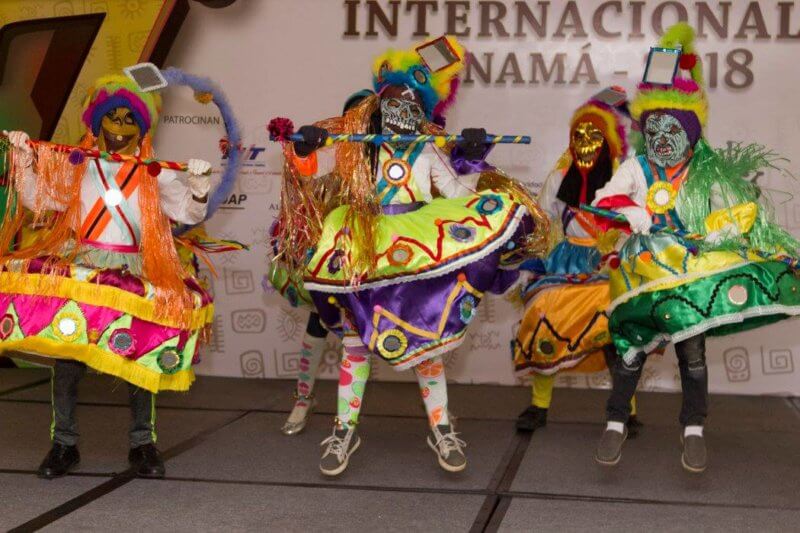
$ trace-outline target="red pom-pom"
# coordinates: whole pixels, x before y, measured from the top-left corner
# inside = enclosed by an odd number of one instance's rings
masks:
[[[229,140],[225,137],[221,137],[219,141],[219,148],[223,156],[227,156],[229,153],[230,148],[230,144]]]
[[[617,256],[613,257],[609,260],[609,266],[610,268],[615,270],[619,268],[620,264],[620,260]]]
[[[682,54],[680,58],[679,65],[681,69],[686,70],[691,70],[696,66],[697,62],[697,56],[694,54]]]
[[[281,117],[275,117],[268,123],[267,130],[271,139],[279,141],[287,141],[294,132],[294,125],[290,119]]]
[[[157,177],[161,172],[162,168],[158,162],[153,161],[153,162],[148,163],[147,168],[148,174],[153,177]]]

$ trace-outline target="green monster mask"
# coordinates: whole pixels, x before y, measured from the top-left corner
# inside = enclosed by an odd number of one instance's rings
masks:
[[[691,145],[687,134],[683,127],[677,119],[669,114],[656,112],[647,117],[644,130],[644,135],[646,144],[647,158],[656,165],[665,168],[670,168],[676,166],[686,160],[690,155]]]

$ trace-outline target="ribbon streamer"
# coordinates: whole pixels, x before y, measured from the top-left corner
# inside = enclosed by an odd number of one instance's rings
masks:
[[[800,258],[796,258],[784,253],[770,254],[754,249],[748,249],[749,251],[766,260],[783,262],[793,269],[798,269],[800,266]],[[626,217],[619,213],[585,204],[581,204],[580,209],[589,213],[612,220],[616,222],[627,223]],[[662,232],[674,234],[678,237],[689,240],[705,240],[704,236],[700,234],[686,232],[667,226],[659,224],[655,224],[651,226],[651,232]]]

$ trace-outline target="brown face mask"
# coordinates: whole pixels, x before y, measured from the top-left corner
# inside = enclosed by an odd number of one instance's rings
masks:
[[[97,144],[100,150],[125,155],[135,155],[137,149],[141,138],[141,132],[139,127],[134,119],[133,114],[129,109],[123,107],[119,107],[110,111],[103,116],[100,127]]]
[[[579,122],[572,131],[571,142],[571,147],[575,161],[578,167],[584,169],[591,169],[594,165],[605,141],[603,134],[600,129],[590,122]]]

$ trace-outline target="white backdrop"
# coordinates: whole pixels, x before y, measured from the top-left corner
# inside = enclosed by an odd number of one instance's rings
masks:
[[[697,47],[705,60],[711,105],[709,139],[717,146],[733,140],[758,141],[799,162],[800,114],[795,104],[800,78],[795,60],[800,49],[800,6],[793,2],[697,2],[690,5],[677,2],[509,2],[271,0],[241,0],[224,9],[210,9],[194,3],[166,64],[211,77],[222,85],[237,112],[249,151],[236,193],[208,226],[212,233],[251,244],[251,251],[213,258],[220,276],[213,282],[216,298],[215,339],[197,370],[203,374],[265,378],[295,376],[306,313],[290,308],[276,293],[261,290],[261,279],[267,268],[267,230],[278,210],[280,156],[278,148],[268,142],[264,125],[274,116],[290,117],[297,126],[338,113],[346,96],[371,84],[371,60],[388,46],[404,47],[425,37],[413,34],[425,30],[433,37],[447,31],[449,18],[484,72],[472,70],[448,119],[449,130],[480,126],[497,133],[533,135],[532,146],[497,148],[492,160],[522,180],[536,187],[567,145],[567,118],[580,103],[604,86],[618,83],[633,93],[648,47],[656,43],[655,31],[685,15],[695,27],[702,18],[704,30]],[[711,389],[716,392],[800,395],[798,321],[788,321],[752,332],[708,341]],[[502,297],[486,299],[464,345],[448,357],[448,377],[456,382],[514,384],[509,343],[519,312]],[[223,131],[212,110],[201,109],[188,93],[169,91],[158,139],[160,154],[175,159],[192,156],[210,158],[218,168],[222,163],[218,152],[209,151]],[[768,175],[757,178],[779,204],[778,219],[797,234],[800,227],[798,185],[790,180]],[[677,367],[671,350],[662,358],[652,358],[646,369],[642,387],[652,390],[677,389]],[[561,376],[561,386],[606,386],[607,376]],[[339,348],[331,338],[321,376],[334,377]],[[380,364],[372,372],[378,379],[399,380],[412,378]],[[389,23],[389,31],[375,14],[376,5]],[[427,5],[424,29],[419,27],[422,4]],[[787,166],[798,176],[800,164],[793,162]],[[396,27],[391,25],[396,7]]]

